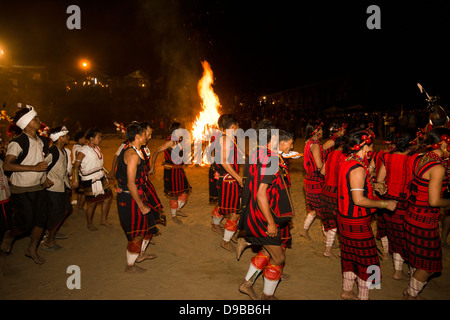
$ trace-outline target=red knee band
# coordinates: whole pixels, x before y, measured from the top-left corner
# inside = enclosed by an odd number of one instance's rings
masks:
[[[178,209],[178,200],[170,200],[170,208],[173,209]]]
[[[144,240],[150,240],[152,238],[153,234],[146,234],[148,235],[144,236]]]
[[[219,212],[219,210],[217,206],[213,209],[212,214],[212,216],[215,217],[222,217],[222,216]]]
[[[138,241],[136,241],[132,240],[134,241],[129,241],[127,246],[127,250],[131,253],[140,253],[142,244],[142,240]]]
[[[225,229],[229,231],[233,231],[233,232],[237,231],[237,221],[231,220],[232,219],[227,219],[227,221],[225,225]]]
[[[250,260],[252,263],[257,269],[262,270],[265,268],[268,263],[270,259],[270,257],[264,255],[260,252]]]
[[[264,275],[267,279],[275,281],[280,279],[282,274],[283,266],[284,265],[276,266],[272,264],[268,264],[264,270],[263,273]]]
[[[187,193],[183,193],[182,195],[178,197],[178,199],[184,202],[186,202],[188,198],[188,194]]]

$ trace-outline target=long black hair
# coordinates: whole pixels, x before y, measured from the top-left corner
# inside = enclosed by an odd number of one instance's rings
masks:
[[[403,152],[407,151],[411,147],[411,143],[416,137],[416,132],[414,129],[410,128],[404,128],[399,131],[396,136],[394,140],[395,145],[396,147],[396,151]]]
[[[427,134],[427,137],[424,144],[427,149],[433,149],[433,145],[438,144],[442,141],[442,137],[445,135],[450,138],[450,129],[449,129],[445,127],[438,127],[433,129]]]
[[[86,133],[85,138],[88,140],[90,140],[90,138],[94,138],[97,134],[101,133],[101,130],[99,128],[95,127],[88,129]]]
[[[344,140],[342,146],[343,153],[347,155],[358,152],[359,151],[358,146],[359,144],[360,148],[364,147],[360,145],[364,144],[363,143],[369,146],[373,144],[374,140],[373,136],[367,131],[356,128],[349,132],[345,139]],[[362,139],[365,135],[366,139]]]

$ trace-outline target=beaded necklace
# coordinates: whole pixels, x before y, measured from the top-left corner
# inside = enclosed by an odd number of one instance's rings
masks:
[[[363,166],[366,172],[366,176],[369,176],[369,181],[373,190],[373,184],[376,182],[374,177],[369,174],[369,165],[361,159],[361,157],[354,153],[352,153],[347,160],[352,159],[356,161]]]
[[[450,177],[450,169],[448,165],[448,160],[441,157],[434,152],[430,151],[424,156],[432,159],[445,168],[446,172],[446,179],[449,179]]]
[[[99,147],[97,146],[92,147],[93,146],[89,145],[90,148],[92,148],[92,149],[96,154],[99,160],[100,158],[100,161],[103,157],[103,155]],[[97,151],[98,149],[98,153]]]

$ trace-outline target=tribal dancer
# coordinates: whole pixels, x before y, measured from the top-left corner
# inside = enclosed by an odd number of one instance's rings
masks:
[[[405,244],[404,219],[408,206],[408,200],[410,193],[409,185],[413,177],[413,172],[412,168],[416,166],[414,163],[418,158],[419,154],[410,150],[411,142],[415,137],[415,133],[405,129],[399,132],[398,136],[395,141],[396,149],[390,152],[384,153],[381,159],[381,165],[377,177],[377,182],[387,185],[387,193],[382,197],[385,199],[392,199],[398,202],[395,212],[388,212],[384,211],[384,218],[389,246],[389,253],[392,253],[394,265],[394,279],[405,279],[406,277],[403,272],[403,267],[405,256]]]
[[[449,181],[449,170],[447,160],[449,156],[450,142],[450,130],[446,128],[435,128],[428,133],[426,142],[428,147],[431,151],[427,152],[420,160],[414,170],[414,177],[411,184],[411,194],[407,213],[404,222],[404,228],[406,236],[406,259],[409,263],[411,276],[408,288],[404,291],[405,299],[416,299],[433,273],[442,272],[442,250],[439,229],[439,217],[440,207],[450,207],[450,200],[442,197]]]
[[[64,146],[69,143],[69,132],[65,126],[59,126],[50,129],[49,134],[53,144],[49,149],[49,153],[45,160],[48,164],[47,175],[47,179],[51,181],[52,185],[46,189],[46,194],[48,205],[48,217],[47,228],[49,232],[46,240],[43,249],[47,251],[56,251],[62,248],[61,246],[56,243],[55,239],[57,231],[63,222],[66,216],[66,203],[67,199],[66,188],[70,188],[67,166],[68,166],[68,156]]]
[[[333,121],[330,126],[330,138],[323,144],[324,156],[324,162],[325,162],[327,158],[329,153],[338,148],[339,146],[336,145],[336,140],[339,138],[344,136],[346,132],[347,126],[347,124],[342,124],[337,121]]]
[[[79,150],[84,146],[86,142],[85,137],[85,132],[81,130],[77,131],[74,135],[74,140],[75,142],[72,148],[72,155],[73,157],[72,162],[72,166],[75,164],[76,156]],[[77,203],[76,207],[78,211],[82,211],[85,203],[85,197],[84,192],[81,186],[79,185],[77,189],[75,189],[75,193],[77,196]]]
[[[118,182],[118,186],[121,192],[117,194],[117,204],[120,221],[126,235],[128,242],[126,254],[127,260],[127,265],[124,272],[135,273],[141,273],[147,270],[135,265],[136,262],[141,262],[148,259],[154,259],[157,255],[149,254],[145,254],[146,249],[154,234],[158,232],[155,221],[155,217],[152,213],[153,209],[150,204],[149,197],[150,192],[145,169],[146,163],[145,157],[142,151],[142,147],[146,145],[148,138],[146,126],[138,123],[132,123],[127,127],[126,134],[129,142],[121,152],[117,162],[116,177]]]
[[[371,226],[372,214],[376,208],[386,208],[393,211],[398,203],[393,200],[374,200],[374,193],[375,189],[382,194],[386,192],[381,184],[373,184],[369,171],[367,153],[372,151],[373,139],[369,132],[357,130],[349,133],[347,142],[343,145],[343,153],[350,156],[343,163],[339,172],[338,199],[339,210],[337,218],[341,249],[341,261],[343,277],[343,290],[340,298],[347,299],[357,299],[364,300],[369,299],[369,284],[368,280],[370,273],[368,267],[379,266],[378,254],[374,236]],[[356,279],[358,286],[358,296],[354,295],[353,288]]]
[[[317,124],[313,126],[309,124],[306,128],[307,139],[304,151],[304,165],[305,173],[304,184],[306,199],[306,204],[307,216],[302,230],[300,230],[300,235],[310,240],[311,239],[308,233],[309,229],[317,215],[320,214],[320,195],[324,181],[324,177],[320,172],[323,166],[324,156],[324,152],[320,140],[323,134],[322,124]]]
[[[342,152],[341,145],[345,139],[341,136],[335,140],[334,150],[329,153],[326,161],[321,171],[321,173],[326,177],[324,183],[320,197],[322,205],[321,214],[324,231],[326,234],[326,241],[325,252],[322,254],[326,257],[337,258],[332,252],[333,244],[336,238],[337,230],[337,224],[338,200],[337,192],[338,186],[339,170],[346,157]]]
[[[48,186],[47,181],[43,187],[42,181],[46,180],[45,173],[48,166],[44,158],[48,151],[47,139],[42,137],[37,134],[41,124],[39,117],[33,107],[28,105],[16,111],[14,119],[15,132],[22,130],[22,133],[17,136],[9,143],[3,167],[4,171],[11,171],[11,203],[13,210],[13,224],[11,229],[6,231],[1,247],[1,251],[9,254],[13,242],[15,238],[31,231],[30,241],[27,249],[25,255],[30,258],[37,264],[43,264],[46,260],[37,254],[37,248],[40,242],[47,220],[46,200],[44,188]]]
[[[214,209],[212,213],[212,230],[221,234],[220,222],[225,216],[227,219],[223,233],[223,239],[220,245],[223,248],[231,252],[236,251],[230,242],[237,229],[237,225],[239,217],[237,213],[241,206],[241,189],[243,185],[243,178],[239,175],[238,154],[238,150],[233,133],[238,129],[238,124],[234,116],[230,114],[226,114],[219,117],[218,124],[222,134],[215,143],[215,160],[214,165],[217,171],[216,177],[218,201],[218,205]],[[230,132],[232,136],[227,136]]]
[[[274,293],[282,275],[285,259],[285,252],[284,247],[291,239],[289,231],[289,224],[293,214],[293,210],[285,181],[284,173],[287,169],[283,162],[277,167],[274,162],[279,157],[275,146],[278,142],[272,130],[275,126],[267,124],[260,126],[259,131],[264,130],[271,131],[268,135],[269,143],[265,146],[261,146],[261,139],[259,149],[252,155],[250,167],[249,186],[251,193],[250,208],[245,217],[244,225],[246,234],[253,245],[263,246],[258,254],[252,258],[247,274],[239,289],[242,293],[248,294],[253,300],[259,299],[252,286],[261,271],[264,276],[264,286],[261,300],[276,300]],[[279,150],[289,154],[293,144],[293,134],[279,130]]]
[[[215,177],[217,176],[217,168],[215,164],[214,158],[211,158],[212,161],[210,165],[208,173],[209,189],[209,204],[212,205],[217,206],[218,200],[218,188]],[[217,143],[217,139],[219,139],[222,134],[218,129],[211,138],[210,140],[209,149],[213,149],[215,144]]]
[[[428,105],[427,104],[427,109],[430,111],[429,116],[429,122],[425,128],[423,129],[423,133],[427,133],[432,129],[442,127],[446,128],[450,128],[450,119],[444,109],[440,104],[440,98],[437,96],[430,96],[425,92],[427,97],[426,101]],[[443,217],[442,222],[441,239],[443,247],[450,248],[450,247],[447,243],[447,238],[450,232],[450,210],[447,208],[442,208],[442,213]],[[447,189],[444,194],[444,198],[450,198],[450,191]],[[418,84],[421,90],[422,94],[425,90]]]
[[[101,211],[101,220],[100,225],[108,227],[112,227],[107,220],[111,203],[113,198],[112,192],[104,171],[104,164],[103,155],[99,146],[102,138],[102,134],[98,128],[92,128],[87,131],[86,135],[87,145],[84,145],[77,153],[72,175],[73,179],[72,184],[72,189],[77,188],[80,184],[84,191],[87,206],[86,210],[87,226],[88,230],[97,232],[98,228],[93,225],[93,217],[97,204],[102,204]],[[81,172],[81,182],[78,178]]]
[[[370,157],[369,172],[375,181],[380,170],[382,163],[383,156],[387,153],[392,152],[396,149],[395,142],[396,138],[396,134],[392,133],[387,136],[383,141],[384,148],[380,150],[376,150],[372,153]],[[377,209],[374,216],[376,219],[376,239],[380,241],[382,245],[383,253],[383,259],[387,259],[389,255],[389,241],[386,227],[385,214],[391,214],[389,210],[383,209]],[[375,196],[377,201],[381,198],[377,195]]]
[[[150,171],[151,167],[151,152],[148,146],[153,133],[153,128],[149,122],[140,123],[146,131],[147,139],[146,143],[141,149],[145,159],[145,164],[144,168],[145,172],[147,187],[147,192],[146,196],[155,218],[156,223],[165,226],[166,224],[166,217],[163,212],[163,208],[164,208],[160,199],[158,196],[155,188],[151,181],[151,175]]]
[[[450,119],[444,109],[440,104],[440,96],[430,96],[422,86],[419,82],[417,85],[421,93],[426,96],[427,109],[429,110],[429,121],[423,130],[426,135],[433,129],[439,127],[450,128]]]
[[[184,163],[175,164],[172,158],[172,153],[179,153],[184,152],[180,145],[180,140],[182,137],[176,131],[181,128],[181,124],[175,121],[170,128],[171,135],[168,136],[166,142],[157,149],[153,155],[151,163],[150,174],[154,174],[156,160],[159,154],[163,152],[164,154],[164,193],[170,200],[170,206],[172,218],[172,221],[177,224],[181,224],[183,222],[177,217],[179,216],[186,217],[186,215],[180,211],[186,203],[189,195],[191,193],[192,189],[187,179],[184,169]]]

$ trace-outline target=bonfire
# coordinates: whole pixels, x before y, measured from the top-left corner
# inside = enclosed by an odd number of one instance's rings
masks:
[[[207,151],[210,145],[209,139],[210,137],[210,130],[217,127],[217,122],[220,115],[217,109],[221,107],[219,100],[212,87],[214,83],[213,73],[210,64],[206,61],[202,61],[203,71],[203,75],[198,84],[198,93],[201,99],[201,104],[202,110],[194,123],[191,135],[194,145],[193,163],[204,166],[209,163],[206,150]],[[202,147],[200,151],[197,147],[201,145]],[[201,157],[196,155],[201,151]],[[198,163],[200,158],[202,162]]]

